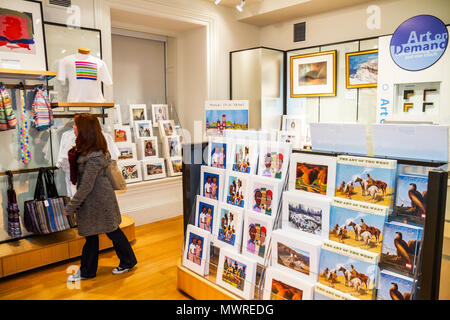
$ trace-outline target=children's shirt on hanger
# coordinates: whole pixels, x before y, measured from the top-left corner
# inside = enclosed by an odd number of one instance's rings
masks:
[[[104,102],[104,98],[101,89],[101,83],[103,82],[107,85],[112,85],[112,80],[105,62],[90,55],[77,53],[66,57],[60,60],[59,62],[57,79],[65,83],[67,78],[69,81],[69,90],[67,102]]]

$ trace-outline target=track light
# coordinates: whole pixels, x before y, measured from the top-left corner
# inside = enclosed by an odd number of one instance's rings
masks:
[[[245,4],[245,0],[241,0],[239,5],[236,6],[236,9],[241,12],[243,11],[243,8]]]
[[[215,0],[215,4],[217,5],[223,0]]]

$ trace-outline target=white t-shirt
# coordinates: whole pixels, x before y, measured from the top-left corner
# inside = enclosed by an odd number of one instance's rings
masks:
[[[101,60],[90,55],[77,53],[77,54],[70,55],[60,60],[59,63],[57,75],[57,79],[65,83],[67,78],[69,81],[69,92],[67,102],[104,102],[104,98],[101,89],[101,84],[102,80],[106,85],[112,85],[112,80],[106,64]]]

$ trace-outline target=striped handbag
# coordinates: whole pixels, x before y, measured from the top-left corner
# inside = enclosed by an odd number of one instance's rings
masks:
[[[54,119],[51,107],[47,97],[41,87],[37,87],[35,90],[35,95],[32,106],[31,111],[32,123],[32,127],[38,130],[43,130],[47,129],[53,125]]]
[[[24,203],[24,224],[27,231],[36,234],[48,234],[65,230],[75,227],[76,223],[74,217],[63,215],[64,208],[70,198],[58,195],[54,179],[54,175],[52,171],[42,168],[40,168],[38,176],[34,196],[34,200],[29,200]]]

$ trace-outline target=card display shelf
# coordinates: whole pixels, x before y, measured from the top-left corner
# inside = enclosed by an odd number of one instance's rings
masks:
[[[30,70],[14,69],[0,68],[0,78],[18,79],[23,80],[23,79],[28,80],[49,80],[55,77],[56,76],[56,72],[52,71]]]
[[[0,277],[3,277],[26,271],[54,263],[70,259],[81,256],[83,246],[85,242],[85,237],[79,236],[76,227],[68,230],[47,235],[38,235],[15,241],[0,244]],[[131,243],[135,239],[135,220],[122,214],[122,222],[120,227]],[[111,240],[104,234],[99,235],[99,249],[102,250],[113,247]]]
[[[91,108],[91,107],[98,108],[113,108],[114,106],[114,102],[104,102],[100,103],[90,102],[55,102],[50,104],[52,108],[67,107],[77,107],[84,108],[82,107]]]

